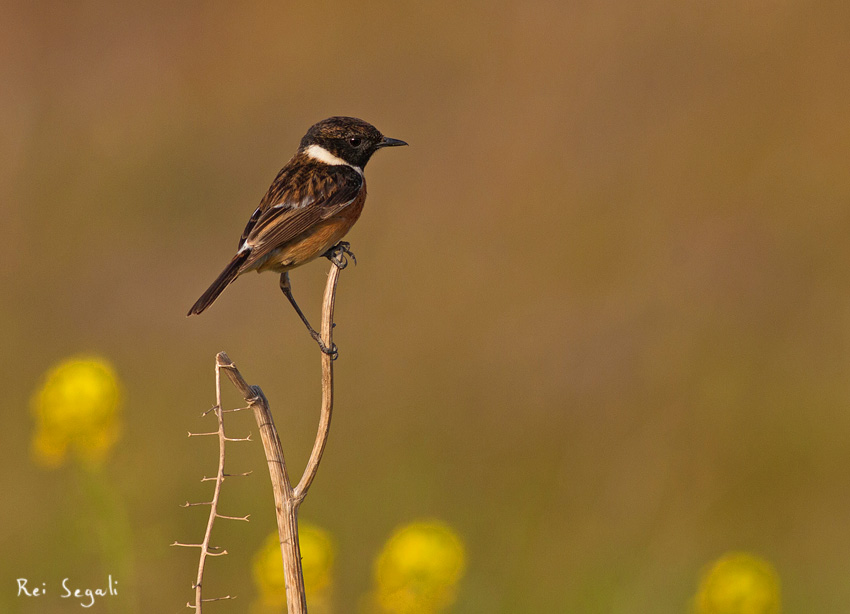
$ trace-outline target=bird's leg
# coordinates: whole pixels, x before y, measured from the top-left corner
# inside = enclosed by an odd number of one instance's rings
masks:
[[[355,265],[357,264],[355,254],[351,251],[349,242],[341,241],[324,253],[323,256],[327,258],[341,270],[347,266],[348,262],[346,256],[350,256]]]
[[[322,352],[330,356],[334,361],[338,356],[338,350],[335,343],[331,348],[327,347],[322,340],[320,335],[310,324],[296,302],[292,293],[291,284],[289,278],[288,272],[282,272],[280,278],[280,288],[291,304],[300,318],[307,328],[310,334],[317,343]]]

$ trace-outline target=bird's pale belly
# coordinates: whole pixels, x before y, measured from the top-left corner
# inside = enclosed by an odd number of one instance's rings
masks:
[[[322,255],[342,239],[353,225],[357,218],[349,215],[349,216],[333,218],[313,227],[310,231],[274,250],[255,268],[259,272],[267,271],[284,272],[302,265]]]

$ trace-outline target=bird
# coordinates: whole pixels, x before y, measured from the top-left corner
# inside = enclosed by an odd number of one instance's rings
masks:
[[[327,347],[304,315],[294,298],[288,272],[321,256],[327,257],[338,266],[344,266],[346,254],[354,257],[349,244],[341,240],[360,217],[366,198],[365,166],[376,151],[383,148],[409,145],[402,140],[386,137],[373,125],[354,117],[335,116],[317,122],[306,132],[293,156],[279,172],[247,223],[239,240],[236,253],[221,273],[190,309],[187,316],[199,314],[206,310],[237,277],[251,271],[280,273],[280,287],[322,352],[336,357],[336,347]]]

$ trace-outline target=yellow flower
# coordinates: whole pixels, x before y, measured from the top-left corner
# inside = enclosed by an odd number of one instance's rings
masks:
[[[780,610],[780,591],[778,575],[772,565],[767,561],[747,553],[729,553],[720,558],[703,576],[695,601],[697,614],[778,614]]]
[[[375,575],[376,587],[373,598],[380,610],[389,614],[423,614],[439,612],[453,603],[456,593],[456,587],[465,570],[465,548],[460,538],[450,527],[440,521],[420,521],[399,528],[391,537],[380,554],[375,565]]]
[[[327,610],[335,552],[333,542],[328,532],[313,525],[302,523],[299,528],[299,537],[306,594],[311,612]],[[255,611],[279,611],[286,603],[285,581],[278,533],[273,533],[267,538],[262,548],[255,554],[253,562],[253,573],[255,582],[260,593],[261,603],[255,606]]]
[[[44,466],[53,467],[61,465],[67,457],[70,447],[78,458],[91,464],[96,464],[102,461],[119,438],[121,427],[119,418],[120,390],[118,379],[111,365],[103,359],[94,357],[75,357],[64,361],[49,371],[42,386],[32,397],[31,407],[36,419],[36,428],[32,442],[32,452],[35,460]]]

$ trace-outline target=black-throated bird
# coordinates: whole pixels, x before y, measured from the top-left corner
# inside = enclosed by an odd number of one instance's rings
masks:
[[[225,269],[190,309],[188,315],[199,314],[212,304],[225,288],[240,275],[249,271],[272,271],[280,273],[280,287],[324,353],[333,354],[335,350],[326,346],[301,311],[292,294],[288,271],[323,255],[332,258],[337,248],[349,253],[347,244],[339,242],[360,216],[366,197],[366,185],[363,171],[371,156],[380,148],[407,145],[404,141],[385,137],[374,126],[360,119],[348,117],[332,117],[314,124],[302,139],[296,153],[280,171],[248,222],[239,241],[237,252]]]

